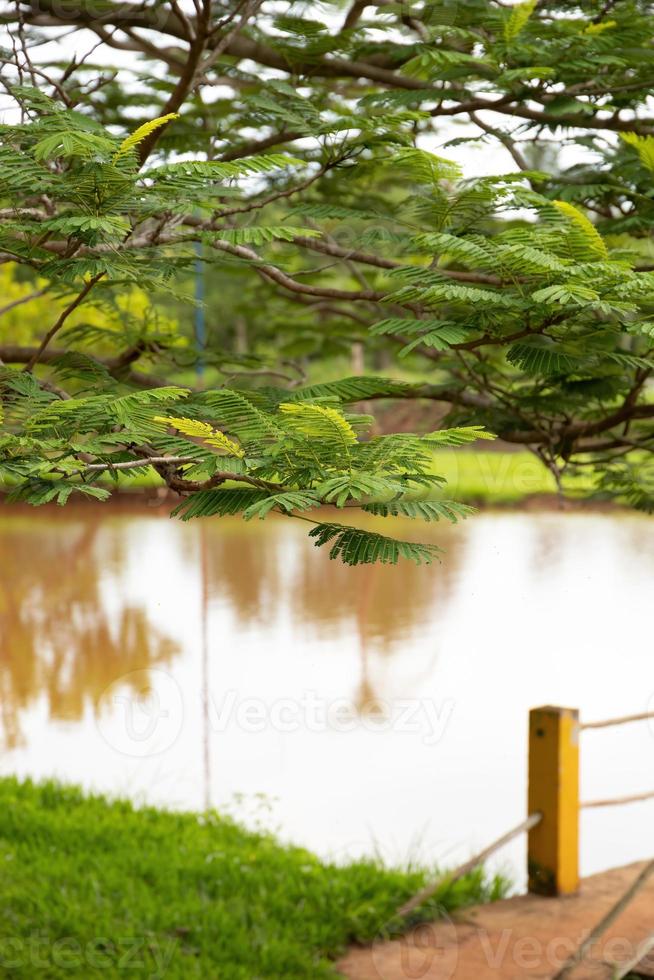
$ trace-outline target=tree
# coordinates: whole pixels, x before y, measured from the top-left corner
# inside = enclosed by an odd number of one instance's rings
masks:
[[[595,475],[598,492],[650,509],[654,506],[651,249],[654,119],[648,116],[654,12],[645,2],[436,3],[355,4],[343,15],[335,5],[325,25],[305,5],[289,4],[287,11],[251,0],[236,5],[54,3],[5,4],[3,18],[13,48],[6,52],[5,86],[22,111],[21,121],[2,126],[0,153],[3,204],[0,260],[45,284],[61,305],[34,345],[19,344],[0,327],[5,434],[1,446],[2,475],[18,483],[13,495],[35,503],[80,492],[103,497],[97,474],[153,467],[184,498],[177,510],[184,518],[228,513],[262,517],[274,510],[301,518],[323,503],[427,519],[459,519],[467,509],[433,497],[432,448],[496,434],[537,453],[558,479],[582,469]],[[80,309],[117,310],[124,291],[135,286],[179,305],[198,254],[221,284],[227,310],[256,323],[256,344],[245,359],[214,345],[202,354],[213,370],[212,387],[195,391],[189,383],[197,355],[180,331],[172,335],[151,317],[125,317],[110,329],[79,318]],[[363,341],[369,353],[394,351],[403,366],[393,379],[365,375],[303,386],[269,360],[274,348],[318,358]],[[348,562],[433,559],[435,550],[313,517],[312,538]],[[351,409],[388,398],[425,399],[447,406],[446,426],[423,436],[367,436],[371,420]],[[471,140],[504,149],[509,173],[469,180],[447,156],[447,147]],[[41,43],[73,27],[81,43],[66,65],[37,61]],[[450,120],[465,120],[462,136],[454,136]],[[140,362],[157,363],[157,376],[141,371]],[[567,165],[563,151],[575,143],[575,160]],[[445,147],[432,145],[446,125]]]

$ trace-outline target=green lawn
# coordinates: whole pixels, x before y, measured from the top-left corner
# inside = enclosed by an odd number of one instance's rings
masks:
[[[556,485],[553,476],[533,453],[526,451],[508,452],[453,449],[434,452],[434,472],[445,477],[448,482],[443,494],[461,500],[492,504],[502,504],[515,503],[535,494],[552,494],[556,492]]]
[[[325,863],[303,849],[283,846],[271,836],[248,832],[217,813],[203,815],[134,808],[129,802],[108,800],[50,782],[38,784],[3,777],[0,790],[0,975],[21,978],[134,977],[227,980],[244,980],[336,977],[333,960],[351,940],[368,941],[385,932],[396,907],[418,889],[431,872],[419,869],[393,870],[371,861],[339,865]],[[444,885],[433,901],[430,915],[503,896],[507,883],[480,870],[452,886]]]

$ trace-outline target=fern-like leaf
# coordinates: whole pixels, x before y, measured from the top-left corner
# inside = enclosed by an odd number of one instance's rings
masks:
[[[249,520],[255,517],[263,520],[274,509],[290,515],[293,511],[304,511],[316,508],[320,505],[320,498],[316,493],[308,491],[286,491],[265,497],[254,502],[244,510],[242,515],[244,520]]]
[[[528,22],[535,9],[537,4],[537,0],[527,0],[514,6],[504,24],[504,35],[507,42],[513,41],[522,31]]]
[[[568,221],[571,229],[569,238],[573,255],[581,260],[592,258],[606,260],[608,256],[608,251],[604,241],[592,223],[578,208],[566,201],[557,200],[553,202],[554,206]]]
[[[243,458],[245,454],[241,448],[224,434],[207,423],[197,420],[167,416],[156,416],[152,421],[161,422],[174,427],[185,435],[201,439],[207,444],[223,450],[235,458]]]
[[[400,516],[423,520],[429,522],[444,519],[454,523],[475,513],[475,509],[465,504],[450,500],[398,500],[385,503],[371,503],[363,505],[362,509],[377,516]]]
[[[623,141],[635,149],[643,165],[649,170],[654,172],[654,136],[644,136],[631,132],[623,132],[619,134]]]
[[[320,523],[308,533],[313,540],[317,548],[330,543],[329,559],[339,558],[347,565],[353,565],[378,563],[387,564],[397,564],[400,557],[408,559],[417,564],[430,564],[442,554],[442,549],[435,545],[410,542],[395,539],[362,529],[334,523]]]
[[[145,123],[139,127],[131,134],[122,141],[112,159],[114,164],[134,150],[152,133],[158,129],[166,125],[173,120],[179,118],[179,113],[169,113],[163,116],[158,117]]]
[[[270,495],[266,490],[250,489],[213,489],[200,491],[186,498],[172,511],[171,516],[178,516],[184,521],[196,518],[219,516],[232,516],[241,513],[257,502],[267,500]]]
[[[487,431],[482,426],[474,425],[438,430],[427,434],[422,437],[424,440],[432,445],[447,446],[458,446],[478,440],[493,440],[496,438],[495,434]]]
[[[337,409],[321,405],[296,402],[286,402],[279,405],[279,411],[284,416],[286,428],[292,433],[299,434],[314,440],[319,440],[323,447],[332,447],[345,455],[349,455],[349,447],[357,443],[357,436],[351,425]]]

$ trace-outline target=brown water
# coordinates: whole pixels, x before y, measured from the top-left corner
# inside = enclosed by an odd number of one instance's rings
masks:
[[[587,718],[654,709],[651,601],[654,566],[654,521],[629,515],[487,513],[455,528],[437,528],[427,533],[448,550],[442,566],[347,569],[307,542],[303,527],[285,519],[253,524],[231,521],[180,524],[153,510],[105,506],[50,510],[5,509],[0,516],[0,772],[52,776],[104,791],[169,806],[195,808],[214,804],[328,855],[380,852],[389,860],[422,859],[455,862],[517,822],[524,814],[527,709],[540,702],[579,706]],[[619,795],[654,788],[654,725],[645,724],[583,735],[582,782],[585,797]],[[650,855],[654,802],[583,815],[582,848],[584,872]],[[501,860],[519,880],[524,856],[519,842]],[[395,529],[402,535],[425,531],[406,522]]]

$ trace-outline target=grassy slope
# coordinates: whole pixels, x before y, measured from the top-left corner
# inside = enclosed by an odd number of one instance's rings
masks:
[[[0,790],[0,977],[151,977],[243,980],[335,977],[332,960],[350,940],[372,940],[392,918],[393,910],[425,881],[424,870],[392,871],[370,861],[341,866],[326,864],[302,849],[282,846],[271,836],[251,833],[214,813],[206,816],[135,808],[126,801],[113,802],[53,783],[34,784],[3,777]],[[445,911],[502,896],[505,885],[499,878],[488,882],[480,870],[452,887],[444,886],[433,902]]]

